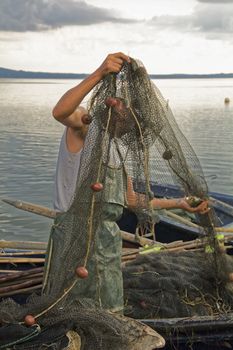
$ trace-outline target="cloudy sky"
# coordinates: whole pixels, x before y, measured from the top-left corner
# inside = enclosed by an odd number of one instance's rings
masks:
[[[121,51],[143,61],[149,73],[165,74],[170,73],[200,73],[233,72],[233,0],[82,0],[0,0],[0,66],[15,69],[31,70],[36,71],[88,73],[94,70],[98,66],[108,53]]]

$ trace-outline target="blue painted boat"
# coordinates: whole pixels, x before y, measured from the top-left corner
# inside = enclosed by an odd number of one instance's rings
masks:
[[[156,240],[165,243],[181,240],[187,241],[192,240],[200,236],[200,229],[194,226],[199,223],[194,215],[190,215],[191,219],[190,224],[182,222],[177,220],[177,217],[173,217],[165,215],[160,215],[160,221],[156,224],[155,231]],[[210,192],[211,205],[215,210],[222,228],[233,228],[233,195],[221,194],[223,193]],[[161,198],[165,197],[168,198],[177,198],[183,196],[182,192],[177,187],[170,185],[163,185],[153,184],[152,188],[156,197]],[[121,219],[118,223],[121,229],[128,232],[135,233],[137,225],[137,217],[131,212],[126,209]],[[132,242],[126,242],[131,246],[132,246]]]

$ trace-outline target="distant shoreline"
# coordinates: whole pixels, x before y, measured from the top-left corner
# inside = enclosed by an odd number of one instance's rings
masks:
[[[14,70],[0,67],[0,78],[10,78],[33,79],[83,79],[89,75],[85,73],[76,74],[78,73],[59,73],[39,72],[35,72],[19,70]],[[201,79],[222,78],[233,78],[233,73],[217,73],[215,74],[150,74],[150,79]]]

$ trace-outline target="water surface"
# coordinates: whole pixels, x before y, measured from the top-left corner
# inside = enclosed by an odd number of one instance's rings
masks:
[[[64,128],[50,116],[52,108],[64,92],[75,85],[78,81],[66,80],[44,80],[0,79],[0,106],[1,110],[0,129],[0,198],[8,197],[52,207],[53,183],[59,140]],[[181,129],[192,145],[202,164],[210,190],[233,194],[233,79],[192,79],[178,80],[159,80],[155,82],[170,105]],[[51,224],[51,220],[13,208],[0,201],[0,239],[13,240],[31,240],[42,241],[47,240]],[[224,105],[224,97],[229,97],[232,102],[229,106]]]

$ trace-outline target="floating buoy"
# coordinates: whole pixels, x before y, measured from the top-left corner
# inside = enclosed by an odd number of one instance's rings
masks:
[[[76,271],[76,275],[81,278],[84,279],[88,277],[88,270],[83,266],[79,266],[81,267],[77,267],[75,273]]]
[[[225,104],[229,104],[230,102],[230,98],[229,97],[225,97],[224,102]]]
[[[109,107],[113,107],[117,105],[118,102],[117,99],[116,99],[112,97],[109,97],[105,99],[105,105]]]
[[[84,115],[83,115],[81,119],[83,124],[89,125],[92,121],[92,119],[90,115],[86,114]]]
[[[96,182],[98,183],[94,183],[91,185],[91,189],[96,192],[99,192],[103,190],[103,186],[102,183],[100,183]]]
[[[35,324],[36,322],[35,317],[31,315],[26,315],[24,319],[24,323],[28,326],[31,326]]]

